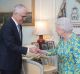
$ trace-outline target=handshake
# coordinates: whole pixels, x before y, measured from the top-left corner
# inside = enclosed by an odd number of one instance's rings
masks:
[[[44,56],[45,58],[48,53],[46,50],[42,50],[37,47],[33,45],[28,45],[25,47],[28,47],[28,50],[26,55],[28,55],[30,52],[30,57],[32,53],[33,54],[35,55],[33,55],[31,56],[41,57],[43,58]]]

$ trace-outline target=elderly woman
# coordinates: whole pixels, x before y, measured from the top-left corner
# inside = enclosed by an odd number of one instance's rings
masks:
[[[57,54],[58,56],[58,70],[59,74],[80,74],[80,38],[74,33],[71,31],[73,30],[72,25],[69,19],[65,17],[61,17],[63,18],[59,18],[56,25],[56,30],[59,36],[60,36],[60,40],[56,48],[52,50],[52,49],[48,51],[48,55],[52,55]]]

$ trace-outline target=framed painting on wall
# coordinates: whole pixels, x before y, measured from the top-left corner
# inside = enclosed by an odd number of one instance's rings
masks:
[[[12,15],[12,10],[14,6],[18,4],[22,4],[26,6],[28,13],[26,19],[23,24],[23,26],[34,26],[35,16],[35,0],[0,0],[0,27],[8,18],[9,17]],[[4,7],[4,5],[5,5],[5,6]]]

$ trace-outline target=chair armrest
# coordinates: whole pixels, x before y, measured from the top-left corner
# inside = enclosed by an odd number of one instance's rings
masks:
[[[26,59],[23,59],[22,68],[23,74],[43,74],[44,70],[43,72],[43,66],[39,63],[29,59],[24,58]]]

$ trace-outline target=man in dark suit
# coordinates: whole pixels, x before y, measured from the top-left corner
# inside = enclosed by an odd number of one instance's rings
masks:
[[[24,5],[20,4],[16,5],[13,11],[12,17],[8,19],[9,20],[5,23],[4,24],[1,29],[0,34],[0,66],[1,74],[20,74],[22,66],[22,54],[26,54],[27,52],[27,50],[31,52],[36,52],[40,50],[38,49],[29,49],[26,47],[22,47],[22,26],[20,26],[24,23],[23,22],[25,19],[27,12],[27,11]]]

